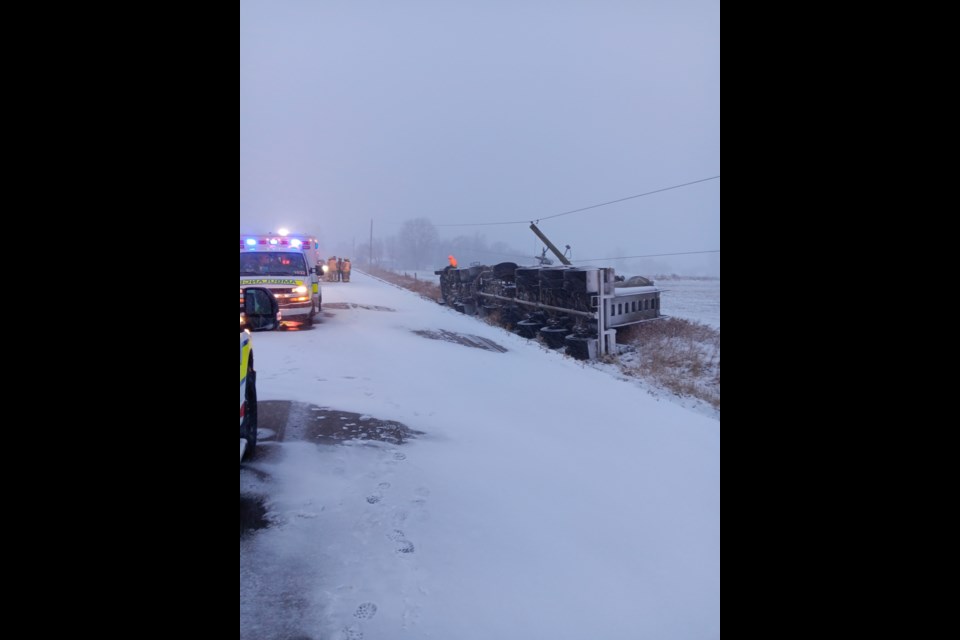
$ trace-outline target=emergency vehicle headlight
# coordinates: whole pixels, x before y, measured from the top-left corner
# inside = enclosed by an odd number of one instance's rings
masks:
[[[308,288],[305,286],[299,286],[293,290],[295,294],[300,295],[306,295],[308,292]]]
[[[325,264],[322,267],[322,269],[325,274],[329,272],[329,266]]]
[[[293,239],[292,241],[291,239],[291,246],[296,249],[298,249],[302,247],[302,243],[301,241],[297,239]]]

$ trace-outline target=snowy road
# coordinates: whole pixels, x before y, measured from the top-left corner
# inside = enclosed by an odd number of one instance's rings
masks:
[[[423,639],[712,639],[720,636],[720,422],[651,396],[633,385],[357,273],[352,283],[323,285],[326,315],[313,331],[260,334],[254,336],[260,399],[287,414],[264,421],[257,460],[240,469],[241,511],[240,574],[240,640]],[[423,433],[412,439],[383,437],[383,425],[401,425]]]

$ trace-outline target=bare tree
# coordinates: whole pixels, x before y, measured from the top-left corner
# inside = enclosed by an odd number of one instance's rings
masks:
[[[432,257],[439,243],[439,233],[431,221],[425,218],[420,218],[404,222],[399,235],[401,253],[400,258],[404,267],[418,270],[433,263]]]

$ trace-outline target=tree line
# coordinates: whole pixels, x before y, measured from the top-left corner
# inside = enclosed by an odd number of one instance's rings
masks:
[[[442,240],[436,226],[428,219],[420,218],[404,222],[398,234],[381,239],[374,239],[372,249],[368,242],[357,246],[355,260],[361,264],[368,264],[372,261],[372,266],[381,268],[420,271],[441,269],[447,265],[447,255],[454,255],[461,266],[468,266],[475,263],[492,264],[511,261],[516,262],[533,261],[532,257],[525,257],[524,253],[502,242],[488,242],[485,236],[478,234]]]

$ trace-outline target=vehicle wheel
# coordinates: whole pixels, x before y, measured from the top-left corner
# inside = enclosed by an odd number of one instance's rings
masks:
[[[258,415],[256,385],[256,371],[249,370],[246,388],[246,411],[243,426],[241,432],[246,439],[248,443],[245,451],[244,460],[248,460],[253,457],[257,445],[258,425]]]
[[[529,339],[535,339],[538,333],[544,325],[539,322],[531,320],[525,320],[517,323],[517,333],[522,337]]]
[[[551,349],[559,349],[566,346],[566,337],[571,332],[564,327],[550,326],[540,329],[540,335]]]
[[[597,339],[580,336],[572,333],[565,338],[566,348],[566,354],[575,359],[585,361],[591,359],[591,343],[595,344]]]

